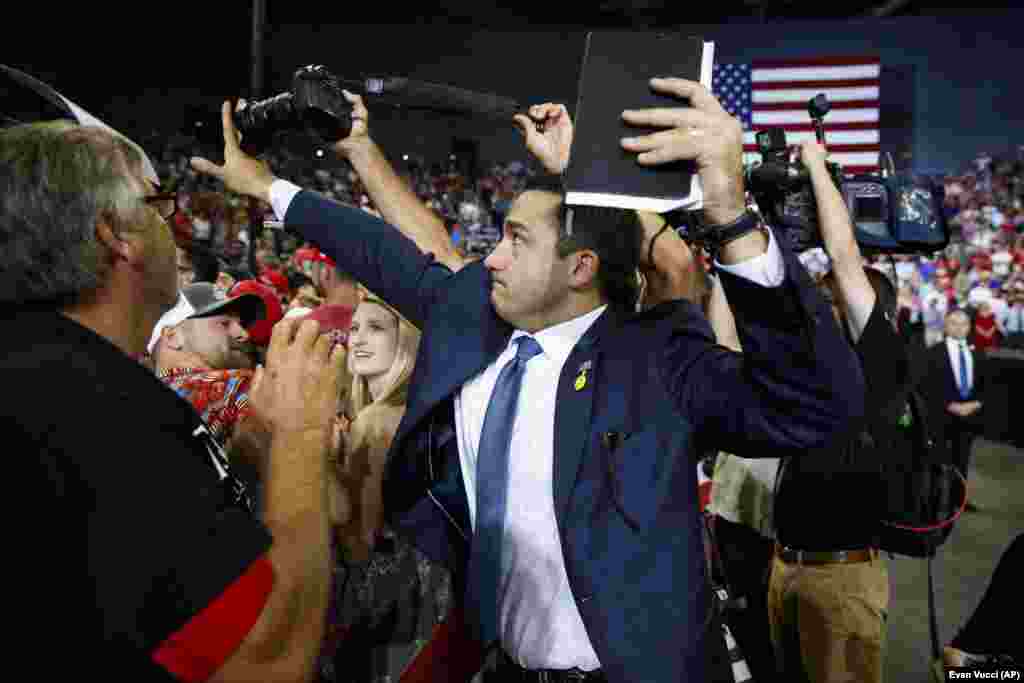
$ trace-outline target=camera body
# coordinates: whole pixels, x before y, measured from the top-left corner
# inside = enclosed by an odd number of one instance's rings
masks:
[[[351,132],[352,105],[345,99],[337,78],[324,67],[311,65],[299,69],[294,73],[291,90],[267,99],[248,104],[234,113],[234,124],[242,135],[242,148],[249,154],[258,155],[269,147],[278,132],[292,130],[305,130],[324,144],[332,144],[347,137]]]
[[[853,222],[856,241],[865,253],[934,253],[948,246],[949,234],[943,210],[944,187],[926,178],[894,173],[846,175],[839,164],[827,162],[829,174],[843,197]],[[760,210],[775,228],[782,231],[796,252],[823,246],[816,203],[808,171],[799,161],[791,161],[784,129],[775,128],[757,132],[756,139],[763,160],[748,165],[745,170],[746,182]],[[824,119],[830,108],[826,96],[820,93],[808,102],[808,111],[820,141],[824,141]]]

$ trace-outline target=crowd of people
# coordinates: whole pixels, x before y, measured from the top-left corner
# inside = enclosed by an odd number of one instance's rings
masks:
[[[930,347],[942,339],[946,313],[957,308],[967,310],[971,318],[970,343],[979,350],[986,351],[1003,347],[1024,348],[1024,192],[1024,158],[996,160],[981,154],[969,172],[945,178],[945,208],[951,231],[951,244],[935,258],[899,256],[895,265],[899,289],[901,323],[908,336]]]
[[[866,520],[847,516],[872,473],[831,471],[832,456],[874,451],[863,443],[911,383],[911,336],[953,355],[969,334],[978,352],[1019,342],[1024,304],[1024,214],[1020,160],[986,164],[947,181],[946,205],[956,238],[938,258],[898,257],[892,282],[859,253],[847,213],[815,142],[802,146],[822,215],[829,272],[817,278],[752,208],[743,189],[740,126],[700,84],[671,79],[651,86],[693,104],[684,110],[627,112],[626,120],[666,131],[621,143],[643,163],[696,159],[712,231],[702,254],[656,214],[566,205],[558,176],[568,165],[573,127],[565,106],[545,103],[515,118],[531,157],[470,178],[451,165],[392,164],[371,137],[367,108],[353,95],[353,134],[333,147],[328,163],[278,148],[262,161],[243,153],[224,105],[224,164],[180,156],[180,140],[154,152],[157,174],[145,174],[142,149],[101,128],[35,123],[0,131],[3,242],[28,244],[3,256],[4,299],[18,310],[18,324],[5,320],[3,377],[20,383],[1,413],[19,448],[41,454],[25,476],[57,513],[22,539],[40,561],[22,568],[21,583],[52,590],[105,670],[135,680],[467,681],[482,668],[490,681],[736,681],[731,632],[714,604],[693,467],[702,450],[716,451],[717,538],[731,567],[748,567],[761,621],[733,627],[756,680],[881,680],[888,572]],[[1021,655],[1006,639],[976,645],[998,617],[1013,571],[1001,569],[971,627],[949,650],[961,665]],[[776,478],[750,467],[720,486],[730,463],[742,460],[779,471],[777,535],[767,543],[762,501],[721,500],[750,479]],[[967,420],[980,409],[980,357],[962,355],[949,400],[932,391],[936,410]],[[89,545],[72,570],[54,540],[68,522]],[[808,495],[836,514],[826,529],[799,511]],[[111,413],[124,425],[114,439],[98,426]]]
[[[946,313],[957,308],[967,311],[971,318],[970,343],[979,350],[1024,347],[1024,209],[1021,205],[1024,160],[1011,158],[994,159],[983,154],[970,163],[970,170],[944,178],[946,220],[952,237],[947,249],[932,255],[869,256],[867,261],[897,278],[900,326],[905,337],[919,347],[932,345],[943,339]],[[483,257],[498,243],[504,219],[513,199],[537,170],[529,161],[494,165],[485,172],[469,176],[452,160],[432,164],[402,161],[400,176],[421,201],[443,221],[454,247],[462,256]],[[252,221],[274,219],[272,209],[264,202],[252,202],[228,191],[215,179],[192,170],[184,150],[194,149],[196,143],[180,137],[155,153],[163,185],[178,189],[180,210],[176,218],[179,245],[216,252],[226,273],[251,269],[245,260]],[[283,148],[267,152],[268,162],[284,176],[325,196],[379,214],[353,166],[338,158],[328,164],[309,153]],[[264,238],[258,240],[257,268],[286,274],[303,269],[291,258],[302,246],[291,238]],[[820,248],[801,257],[813,274],[822,275],[828,268],[828,257]]]

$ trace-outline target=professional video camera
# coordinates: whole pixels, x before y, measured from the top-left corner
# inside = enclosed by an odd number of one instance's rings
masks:
[[[890,167],[881,174],[846,175],[839,164],[828,162],[829,173],[843,195],[853,221],[856,240],[865,253],[933,253],[946,247],[950,240],[943,210],[944,188],[928,178],[896,173]],[[816,204],[807,169],[797,160],[791,160],[784,129],[772,128],[757,133],[756,140],[763,159],[746,167],[746,182],[760,210],[775,228],[784,231],[795,251],[802,251],[823,245]],[[808,109],[819,142],[825,145],[824,120],[831,106],[823,93],[809,100]]]
[[[242,137],[242,148],[249,153],[257,156],[269,147],[278,132],[290,130],[305,130],[324,144],[331,144],[348,136],[351,131],[351,117],[352,107],[344,97],[339,81],[323,66],[305,66],[294,72],[291,90],[267,99],[247,104],[234,113],[234,122]]]

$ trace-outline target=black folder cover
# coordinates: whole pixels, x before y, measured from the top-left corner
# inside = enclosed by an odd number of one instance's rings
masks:
[[[714,45],[699,38],[670,33],[609,31],[589,33],[586,41],[575,112],[575,130],[571,160],[565,176],[568,204],[610,206],[662,212],[677,208],[696,208],[703,199],[693,162],[681,161],[655,167],[644,167],[637,163],[636,155],[621,148],[620,138],[638,136],[664,129],[648,129],[627,125],[621,118],[622,110],[662,107],[686,107],[689,102],[654,92],[649,85],[650,78],[664,76],[699,81],[709,88]]]

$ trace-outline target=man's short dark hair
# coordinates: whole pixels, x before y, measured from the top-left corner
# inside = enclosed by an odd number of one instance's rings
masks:
[[[605,207],[585,206],[569,206],[565,204],[566,189],[560,176],[540,175],[528,180],[523,192],[540,191],[556,194],[562,199],[559,209],[559,232],[555,250],[561,259],[574,252],[586,249],[594,251],[600,259],[597,279],[600,290],[611,306],[633,311],[640,292],[636,274],[639,264],[643,229],[636,211]]]

